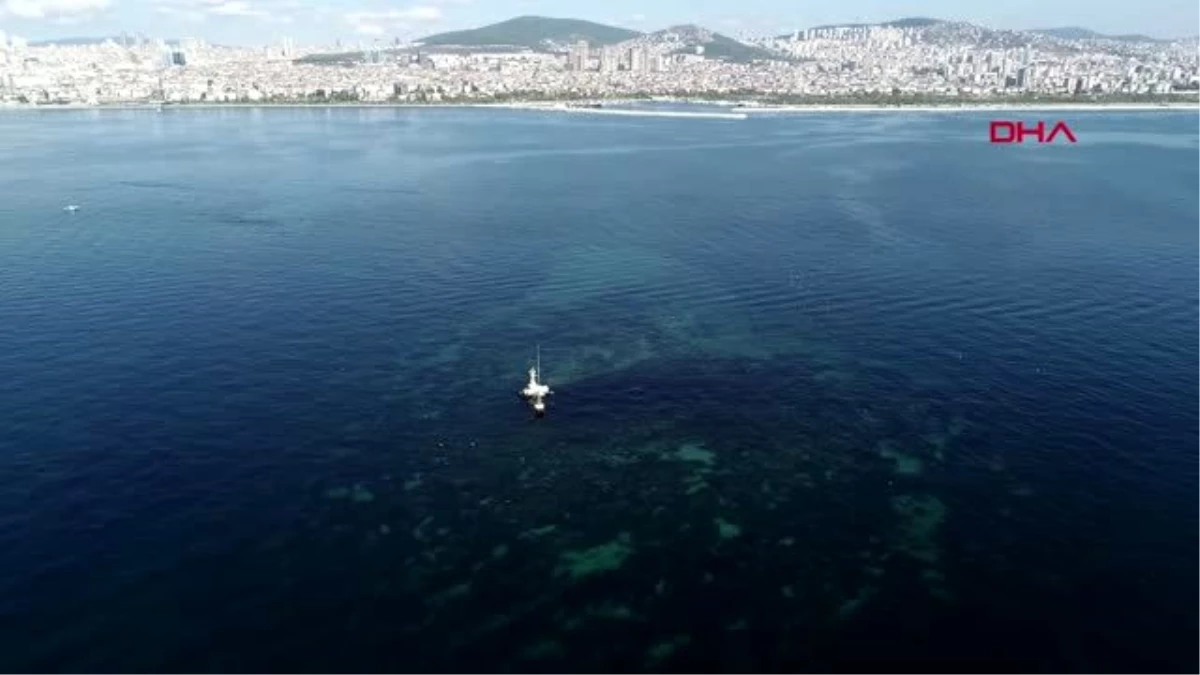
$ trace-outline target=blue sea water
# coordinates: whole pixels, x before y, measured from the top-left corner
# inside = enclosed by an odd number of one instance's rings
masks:
[[[997,146],[987,143],[988,114],[819,114],[727,120],[621,117],[515,111],[308,108],[6,113],[0,116],[0,663],[3,671],[300,671],[901,670],[1196,671],[1198,508],[1197,504],[1198,136],[1196,113],[1070,113],[1077,145]],[[553,396],[549,417],[535,422],[516,395],[538,343]]]

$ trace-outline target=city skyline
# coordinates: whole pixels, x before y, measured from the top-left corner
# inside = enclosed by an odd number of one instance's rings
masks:
[[[334,0],[316,5],[295,0],[0,0],[0,31],[32,40],[116,35],[125,32],[173,38],[195,37],[218,43],[237,45],[265,44],[287,38],[309,44],[401,38],[407,41],[443,31],[473,28],[525,14],[575,18],[646,31],[689,22],[733,36],[748,34],[762,35],[830,24],[877,23],[915,15],[966,22],[999,29],[1034,29],[1075,26],[1110,34],[1140,33],[1159,38],[1184,38],[1197,36],[1200,10],[1194,1],[1158,0],[1141,4],[1135,17],[1129,18],[1126,6],[1113,2],[1085,3],[1081,0],[1059,0],[1050,3],[1027,0],[965,9],[944,0],[915,0],[889,3],[878,0],[857,0],[796,8],[781,0],[742,0],[733,14],[730,3],[704,0],[662,2],[648,8],[645,3],[617,0],[598,6],[591,3],[526,0],[427,0],[422,3],[382,3],[369,0]]]

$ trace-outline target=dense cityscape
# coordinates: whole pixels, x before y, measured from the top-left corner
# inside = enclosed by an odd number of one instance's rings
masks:
[[[532,29],[531,39],[489,44],[481,29],[409,43],[396,40],[355,45],[297,46],[289,39],[258,48],[216,46],[199,39],[165,40],[126,35],[78,44],[32,43],[0,32],[0,105],[12,106],[152,103],[439,102],[492,102],[661,96],[695,96],[789,101],[890,100],[1003,100],[1034,96],[1086,100],[1194,100],[1200,77],[1196,40],[1167,41],[992,30],[970,24],[911,18],[886,24],[821,27],[743,42],[694,26],[680,26],[645,34],[581,22],[575,23],[621,32],[598,38],[578,29],[569,33],[555,28],[563,20],[522,17],[511,21]]]

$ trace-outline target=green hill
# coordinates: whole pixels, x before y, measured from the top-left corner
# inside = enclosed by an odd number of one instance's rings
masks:
[[[581,20],[553,18],[537,16],[521,16],[509,20],[475,29],[449,32],[432,35],[420,40],[426,46],[514,46],[532,49],[544,49],[551,45],[563,45],[583,40],[594,46],[618,43],[639,36],[639,32],[623,28]]]
[[[652,34],[656,39],[680,45],[673,53],[695,53],[696,46],[703,47],[703,54],[705,58],[737,63],[747,63],[757,60],[783,60],[781,56],[769,50],[740,42],[732,38],[695,25],[679,25]]]
[[[1163,42],[1156,38],[1138,34],[1128,34],[1112,35],[1104,34],[1084,28],[1074,26],[1045,29],[1032,29],[1025,32],[1040,34],[1067,40],[1109,40],[1125,42]]]
[[[704,45],[704,54],[707,58],[716,59],[737,63],[746,63],[758,60],[784,60],[781,56],[763,48],[743,43],[721,34],[713,34],[710,42]]]
[[[944,22],[943,20],[925,17],[908,17],[882,23],[882,26],[902,28],[910,27],[914,28],[919,27],[927,27],[939,24]]]

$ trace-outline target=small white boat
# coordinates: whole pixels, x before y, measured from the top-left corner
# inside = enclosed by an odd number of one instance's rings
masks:
[[[72,204],[64,207],[63,211],[72,212],[76,212],[81,208],[77,205]]]
[[[529,369],[529,380],[526,387],[518,393],[529,402],[536,416],[541,417],[545,416],[546,406],[545,399],[552,393],[549,387],[538,380],[541,374],[540,361],[540,346],[537,355],[537,365]]]

